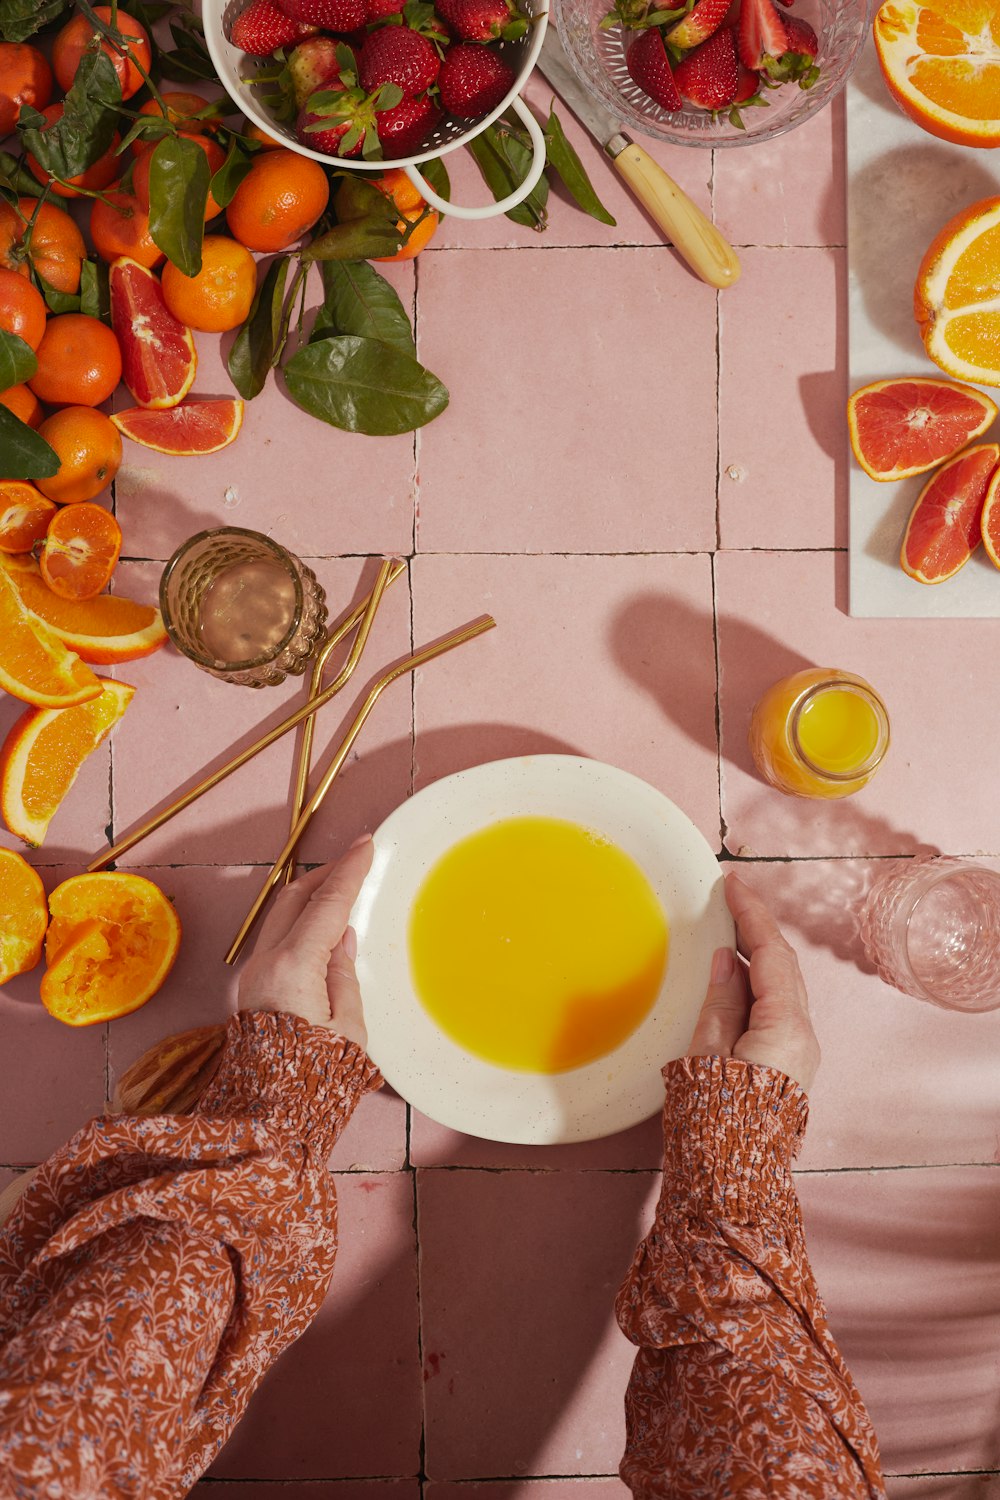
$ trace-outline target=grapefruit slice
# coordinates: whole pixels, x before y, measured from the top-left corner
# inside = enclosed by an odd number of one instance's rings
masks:
[[[152,271],[128,257],[121,257],[110,264],[109,281],[112,326],[121,348],[124,381],[140,406],[155,409],[168,409],[180,403],[193,385],[197,367],[197,356],[192,332],[175,318],[166,305],[159,280]]]
[[[0,571],[0,688],[14,696],[37,707],[67,708],[97,697],[101,690],[99,679],[43,622],[28,611],[13,580],[13,572],[3,567]]]
[[[167,637],[159,609],[117,595],[103,594],[86,601],[62,599],[48,589],[33,558],[0,558],[0,564],[13,580],[27,609],[85,662],[103,665],[125,662],[147,656],[165,644]]]
[[[0,808],[9,831],[34,848],[42,844],[51,819],[72,786],[86,757],[103,742],[127,708],[136,690],[124,683],[99,678],[102,689],[100,696],[84,704],[66,709],[29,709],[13,724],[0,750]]]
[[[224,399],[211,401],[188,401],[169,410],[150,410],[139,407],[112,415],[111,420],[123,435],[142,445],[163,453],[179,456],[194,456],[215,452],[231,444],[239,433],[243,421],[244,403],[241,399]]]
[[[926,352],[932,360],[953,377],[1000,387],[1000,299],[996,271],[1000,250],[1000,195],[976,202],[951,218],[930,244],[919,266],[914,293],[914,311]]]
[[[848,418],[851,446],[859,464],[871,478],[881,482],[898,480],[923,473],[955,454],[986,430],[999,413],[995,401],[969,386],[934,378],[903,377],[875,382],[855,391],[848,400]]]
[[[987,554],[994,566],[1000,569],[1000,497],[1000,467],[990,481],[984,503],[980,521],[982,540]]]
[[[989,486],[1000,461],[1000,444],[984,444],[966,450],[939,469],[923,487],[911,513],[903,539],[900,558],[903,569],[910,577],[923,584],[937,584],[955,575],[969,560],[981,540],[980,518]]]
[[[989,147],[1000,146],[1000,13],[992,0],[886,0],[876,15],[873,30],[878,59],[888,89],[903,111],[928,133],[956,144]]]
[[[3,914],[3,922],[0,928],[0,985],[12,978],[35,967],[39,960],[48,920],[48,911],[44,887],[38,874],[16,850],[0,849],[0,910]]]

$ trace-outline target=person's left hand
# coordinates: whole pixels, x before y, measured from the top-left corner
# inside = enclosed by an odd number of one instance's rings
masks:
[[[261,930],[253,955],[243,970],[239,985],[238,1010],[261,1010],[294,1013],[312,1024],[329,1028],[364,1047],[367,1040],[360,989],[355,970],[356,936],[348,924],[352,908],[373,861],[374,845],[369,837],[353,845],[337,863],[312,870],[281,889]]]

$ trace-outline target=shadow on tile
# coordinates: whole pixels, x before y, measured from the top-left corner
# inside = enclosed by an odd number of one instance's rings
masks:
[[[784,886],[770,887],[768,898],[779,924],[787,932],[796,932],[814,946],[828,949],[837,959],[850,964],[864,974],[874,974],[875,970],[865,956],[858,932],[858,912],[873,874],[870,866],[860,867],[854,862],[831,860],[819,862],[795,861],[795,879]],[[754,884],[752,874],[748,883]]]

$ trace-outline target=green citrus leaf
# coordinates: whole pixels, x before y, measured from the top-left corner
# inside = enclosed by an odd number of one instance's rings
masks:
[[[8,479],[35,479],[54,475],[60,466],[60,460],[48,443],[4,406],[0,406],[0,472]]]
[[[399,435],[425,425],[445,409],[449,399],[446,387],[411,356],[374,339],[339,335],[313,343],[297,352],[284,367],[285,384],[293,400],[310,414],[342,430],[380,436]]]
[[[107,151],[112,142],[122,101],[121,88],[112,61],[102,50],[84,52],[69,93],[65,96],[63,115],[55,123],[39,129],[39,120],[45,125],[44,118],[34,111],[26,112],[18,128],[24,145],[50,174],[65,181],[82,173]]]
[[[0,0],[0,38],[7,42],[22,42],[36,34],[40,29],[57,19],[70,8],[71,0]]]
[[[321,269],[326,301],[317,316],[335,333],[373,339],[398,349],[411,357],[416,356],[415,344],[409,318],[397,294],[390,284],[365,260],[348,261],[331,260],[323,262]]]
[[[109,266],[103,261],[84,260],[81,265],[80,302],[80,312],[110,324]]]
[[[285,286],[290,262],[288,255],[273,260],[256,293],[249,316],[239,331],[230,351],[227,366],[235,387],[244,399],[253,399],[263,388],[278,351]]]
[[[545,132],[547,164],[552,167],[575,202],[583,211],[606,225],[615,226],[616,221],[599,200],[577,153],[567,138],[553,108],[551,108]]]
[[[255,153],[247,149],[239,137],[233,134],[230,138],[228,151],[225,160],[211,178],[210,189],[211,195],[223,210],[232,200],[240,184],[249,173],[253,165]]]
[[[466,145],[497,202],[513,192],[527,174],[532,158],[531,150],[505,126],[502,131],[491,125]],[[547,213],[545,207],[548,191],[548,183],[544,173],[532,193],[521,203],[506,212],[506,216],[514,222],[539,231],[543,231],[547,224]]]
[[[0,328],[0,391],[4,391],[15,385],[24,383],[32,378],[37,370],[37,359],[30,346],[19,337]]]
[[[446,200],[450,200],[451,191],[449,175],[443,161],[439,158],[434,158],[419,164],[419,170],[436,193]]]
[[[211,177],[207,155],[192,139],[182,136],[164,138],[153,150],[150,162],[149,192],[150,202],[150,236],[172,263],[187,276],[195,276],[201,269],[205,210]]]

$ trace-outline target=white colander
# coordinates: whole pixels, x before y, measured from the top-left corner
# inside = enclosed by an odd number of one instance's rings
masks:
[[[288,126],[275,121],[263,103],[259,87],[242,81],[252,73],[256,62],[230,43],[227,33],[250,0],[203,0],[202,17],[208,48],[221,82],[244,115],[272,135],[283,139],[291,150],[325,164],[378,173],[389,167],[401,167],[425,200],[438,210],[458,218],[481,219],[500,214],[522,202],[537,184],[545,164],[545,141],[539,124],[520,96],[541,49],[548,20],[547,0],[522,0],[522,9],[532,20],[526,33],[513,41],[499,43],[497,49],[513,69],[516,77],[509,92],[495,109],[472,125],[449,117],[442,120],[418,153],[404,157],[386,157],[376,161],[333,157],[300,144]],[[438,196],[417,168],[419,163],[451,152],[477,136],[510,107],[517,114],[531,138],[533,158],[523,182],[506,198],[478,207],[459,206]]]

